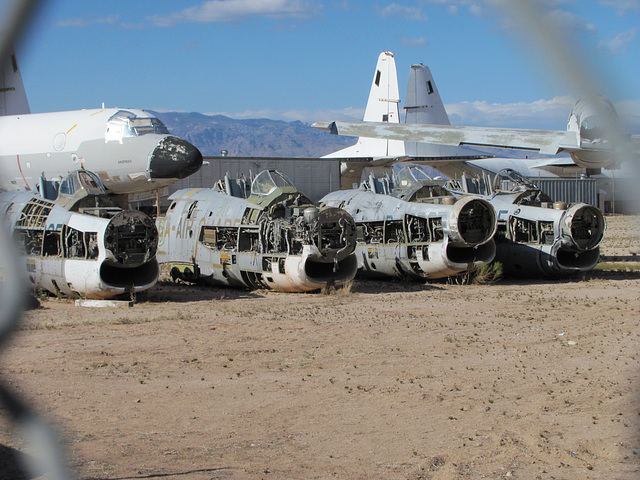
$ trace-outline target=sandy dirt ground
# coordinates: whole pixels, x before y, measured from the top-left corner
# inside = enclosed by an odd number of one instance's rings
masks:
[[[130,308],[80,308],[68,300],[49,299],[25,315],[24,322],[0,357],[4,380],[64,432],[71,465],[82,479],[459,479],[627,479],[640,477],[640,263],[640,231],[636,217],[608,217],[608,235],[602,251],[607,261],[620,260],[580,278],[557,281],[503,281],[490,285],[356,281],[350,290],[328,295],[238,291],[161,283]],[[8,461],[17,450],[29,451],[3,414],[0,423],[0,460],[6,478],[17,477]]]

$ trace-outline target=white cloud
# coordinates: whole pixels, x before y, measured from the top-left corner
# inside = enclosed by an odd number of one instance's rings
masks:
[[[627,31],[623,32],[608,40],[604,40],[598,43],[598,47],[604,48],[614,55],[621,53],[635,37],[638,31],[639,27],[637,26]]]
[[[628,12],[634,10],[640,10],[640,0],[599,0],[598,4],[611,7],[615,9],[618,15],[624,15]]]
[[[568,96],[560,96],[548,100],[544,99],[531,102],[505,103],[489,103],[485,101],[463,102],[445,105],[453,125],[535,129],[562,130],[566,128],[566,122],[575,103],[575,98]],[[617,101],[614,106],[626,130],[630,133],[638,134],[640,130],[640,99]]]
[[[492,0],[420,0],[419,4],[435,4],[446,5],[450,14],[455,15],[459,15],[462,8],[466,8],[473,16],[483,16],[486,12],[486,5],[491,4]]]
[[[199,6],[191,7],[172,14],[151,16],[147,18],[150,22],[157,26],[170,26],[180,23],[190,23],[194,22],[205,23],[214,23],[235,22],[254,17],[264,17],[278,19],[306,19],[315,16],[322,9],[322,5],[316,1],[292,0],[210,0]]]
[[[459,15],[465,8],[472,15],[477,17],[484,16],[491,12],[501,14],[503,28],[521,31],[524,25],[528,25],[530,29],[535,27],[537,22],[554,25],[558,30],[566,32],[567,39],[578,33],[592,32],[596,29],[593,24],[588,22],[584,17],[561,8],[561,6],[571,2],[571,0],[542,0],[527,2],[522,2],[514,0],[419,0],[419,5],[436,4],[446,6],[450,14]],[[600,0],[601,2],[620,3],[639,3],[640,0]],[[530,13],[534,14],[533,19]],[[533,25],[529,25],[533,21]]]
[[[410,20],[427,21],[428,17],[422,13],[421,9],[416,7],[408,7],[399,5],[395,3],[392,3],[385,7],[377,7],[379,15],[384,17],[389,16],[399,16]]]
[[[532,102],[504,103],[491,103],[484,101],[463,102],[447,104],[446,109],[453,125],[556,130],[564,130],[575,99],[568,96],[560,96],[548,100],[544,99]],[[307,123],[326,121],[361,121],[364,115],[364,108],[347,107],[343,109],[311,110],[304,109],[278,110],[267,109],[236,112],[221,111],[205,112],[204,115],[222,115],[236,119],[252,119],[263,118],[287,121],[300,121]],[[640,132],[640,99],[616,102],[615,107],[626,129],[630,132],[636,134]],[[150,109],[159,112],[174,112],[180,110],[158,107]]]
[[[597,29],[594,24],[587,22],[585,18],[577,14],[567,11],[559,9],[550,9],[545,15],[546,20],[555,24],[558,29],[568,32],[564,35],[569,36],[581,33],[589,33],[593,32]]]
[[[502,103],[489,103],[485,101],[463,102],[445,105],[453,125],[502,127],[509,128],[552,129],[565,129],[566,121],[575,102],[573,98],[566,96],[562,96],[547,100],[539,100],[534,102]]]
[[[480,16],[484,15],[485,11],[484,8],[477,4],[473,4],[469,6],[469,11],[475,16]]]
[[[427,39],[423,37],[415,38],[401,37],[401,42],[404,46],[411,47],[423,47],[428,45],[428,43]]]
[[[61,20],[55,23],[56,26],[65,27],[86,27],[98,24],[115,24],[118,20],[118,16],[114,15],[108,15],[110,16],[98,17],[76,18],[71,19],[67,19]]]
[[[236,119],[247,119],[266,118],[274,120],[293,121],[301,121],[307,123],[338,120],[351,121],[361,121],[364,115],[364,108],[358,108],[348,107],[348,108],[336,110],[316,110],[296,109],[280,111],[270,109],[254,110],[248,110],[240,112],[214,112],[206,113],[206,115],[224,115]]]

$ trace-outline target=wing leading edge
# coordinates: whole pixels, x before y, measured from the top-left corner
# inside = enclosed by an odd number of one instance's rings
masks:
[[[543,154],[555,155],[561,152],[572,152],[580,149],[577,131],[557,131],[458,126],[442,125],[393,124],[381,122],[353,122],[335,121],[333,122],[318,122],[311,125],[315,128],[328,131],[333,134],[377,138],[385,138],[410,142],[417,142],[456,146],[479,146],[518,149],[537,151]]]

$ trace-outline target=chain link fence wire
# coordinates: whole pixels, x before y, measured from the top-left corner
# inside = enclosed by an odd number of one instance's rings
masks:
[[[5,380],[0,375],[0,401],[30,453],[17,455],[21,465],[12,466],[12,472],[5,471],[0,473],[4,477],[13,473],[17,476],[31,478],[42,476],[52,480],[69,480],[73,478],[65,460],[58,435],[49,424],[18,395],[7,386]],[[3,217],[5,212],[0,212],[0,290],[0,355],[7,346],[7,341],[19,323],[28,293],[24,260],[12,240],[9,227]],[[0,60],[5,61],[17,42],[26,31],[30,21],[43,2],[39,0],[14,0],[1,3],[3,10],[0,20]]]

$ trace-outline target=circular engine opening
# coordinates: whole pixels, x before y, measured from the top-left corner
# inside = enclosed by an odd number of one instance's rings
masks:
[[[357,270],[357,259],[355,255],[350,255],[337,263],[331,262],[320,262],[309,259],[305,262],[304,270],[310,280],[318,283],[339,282],[344,282],[354,277]]]
[[[583,205],[572,215],[570,229],[571,235],[577,247],[581,250],[591,250],[598,246],[604,237],[605,225],[604,217],[598,208],[587,205]]]
[[[159,266],[155,259],[140,266],[131,268],[124,268],[112,265],[113,264],[103,263],[100,268],[100,276],[103,282],[113,287],[124,288],[129,290],[134,287],[140,287],[151,284],[157,280],[159,273]]]
[[[478,245],[486,242],[494,236],[496,225],[496,221],[495,212],[492,206],[486,201],[479,199],[470,199],[462,208],[458,217],[458,230],[461,238],[470,245]]]

